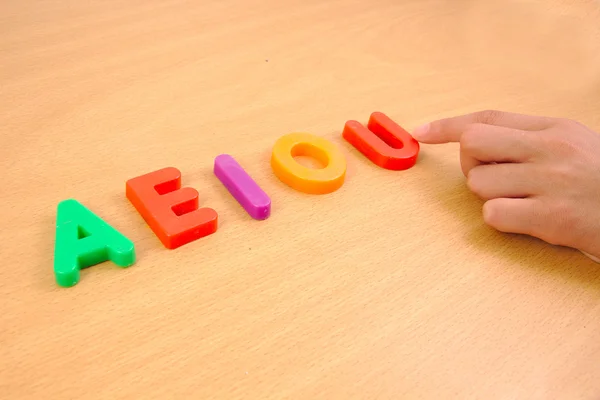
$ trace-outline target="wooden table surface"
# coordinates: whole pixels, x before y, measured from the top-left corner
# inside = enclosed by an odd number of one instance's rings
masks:
[[[482,224],[480,201],[466,189],[455,145],[423,146],[416,166],[406,171],[387,171],[371,163],[340,136],[346,120],[366,122],[371,112],[382,111],[408,130],[431,119],[485,109],[493,109],[574,118],[600,131],[600,5],[599,1],[435,0],[226,0],[22,1],[0,4],[0,166],[3,176],[0,214],[3,263],[0,272],[0,399],[600,399],[600,267],[575,250],[553,247],[533,238],[498,233]],[[169,166],[181,170],[184,185],[199,189],[201,205],[213,208],[219,213],[219,231],[175,250],[165,249],[125,196],[125,180]],[[52,273],[57,203],[70,197],[79,201],[135,243],[138,262],[125,270],[108,262],[85,269],[77,286],[60,288]],[[305,195],[286,186],[275,177],[268,161],[276,139],[291,132],[308,132],[334,142],[347,158],[347,176],[343,188],[329,195]],[[234,156],[272,198],[272,216],[263,222],[251,219],[212,173],[214,157],[224,153]]]

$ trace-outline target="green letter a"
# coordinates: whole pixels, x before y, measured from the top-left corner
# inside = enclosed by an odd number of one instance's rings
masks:
[[[89,267],[109,260],[121,267],[130,267],[135,261],[135,250],[133,242],[124,236],[76,200],[70,199],[59,203],[57,210],[57,217],[54,262],[54,270],[56,281],[61,287],[69,287],[75,285],[80,280],[80,269]]]

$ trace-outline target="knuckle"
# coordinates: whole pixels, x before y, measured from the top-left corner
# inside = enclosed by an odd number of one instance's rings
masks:
[[[556,201],[553,205],[549,207],[549,214],[553,216],[544,233],[542,239],[552,245],[569,245],[571,241],[569,237],[573,236],[577,230],[579,223],[579,219],[576,210],[573,205],[563,200],[564,201]]]
[[[556,156],[562,159],[568,157],[570,158],[582,152],[581,146],[574,141],[572,137],[563,135],[557,135],[559,134],[546,137],[542,142],[548,153],[552,155]]]
[[[569,183],[572,182],[575,177],[576,173],[575,168],[572,164],[566,163],[559,163],[551,167],[551,176],[558,182],[560,182],[562,187],[570,187]]]
[[[576,228],[578,224],[576,210],[574,206],[564,201],[558,201],[554,207],[553,213],[557,218],[557,227],[560,232],[572,232],[574,228]]]
[[[571,154],[575,154],[580,152],[580,147],[576,144],[569,140],[560,140],[559,143],[562,150],[566,153]]]
[[[476,124],[471,125],[467,126],[461,136],[460,141],[460,146],[462,150],[468,153],[473,151],[477,146],[478,138],[480,131],[480,125]]]
[[[565,129],[572,129],[572,128],[581,126],[582,125],[578,122],[572,119],[566,118],[558,118],[553,122],[555,122],[555,126]]]
[[[501,111],[492,109],[485,109],[487,110],[480,111],[475,119],[479,122],[483,124],[487,124],[492,125],[498,122],[501,118],[503,113]]]

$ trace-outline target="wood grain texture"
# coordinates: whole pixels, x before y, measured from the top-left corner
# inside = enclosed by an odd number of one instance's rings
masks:
[[[600,399],[600,267],[575,250],[550,246],[532,238],[497,233],[481,222],[481,202],[467,191],[459,168],[457,146],[423,146],[418,164],[408,171],[392,172],[376,167],[340,138],[345,120],[366,121],[371,111],[383,111],[408,130],[433,118],[490,108],[574,118],[600,131],[600,2],[576,0],[373,0],[220,0],[37,1],[3,1],[0,7],[0,167],[3,179],[0,214],[3,263],[0,269],[0,399]],[[169,165],[181,169],[184,185],[199,189],[201,204],[216,209],[221,219],[218,233],[173,251],[165,250],[125,198],[125,180]],[[139,261],[125,271],[107,263],[83,271],[81,283],[70,289],[57,288],[52,271],[55,212],[59,200],[76,198],[135,242]],[[309,132],[329,139],[342,149],[348,160],[347,182],[338,192],[324,196],[303,195],[282,185],[268,166],[272,145],[281,135],[297,131]],[[221,153],[232,154],[273,198],[273,215],[268,221],[252,221],[212,174],[213,159]]]

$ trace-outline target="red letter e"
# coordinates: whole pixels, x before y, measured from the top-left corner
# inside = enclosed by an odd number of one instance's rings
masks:
[[[126,184],[126,196],[141,215],[166,248],[174,249],[197,239],[216,232],[218,219],[217,212],[210,208],[198,208],[198,192],[192,188],[181,188],[181,173],[177,168],[169,167],[131,179]]]

